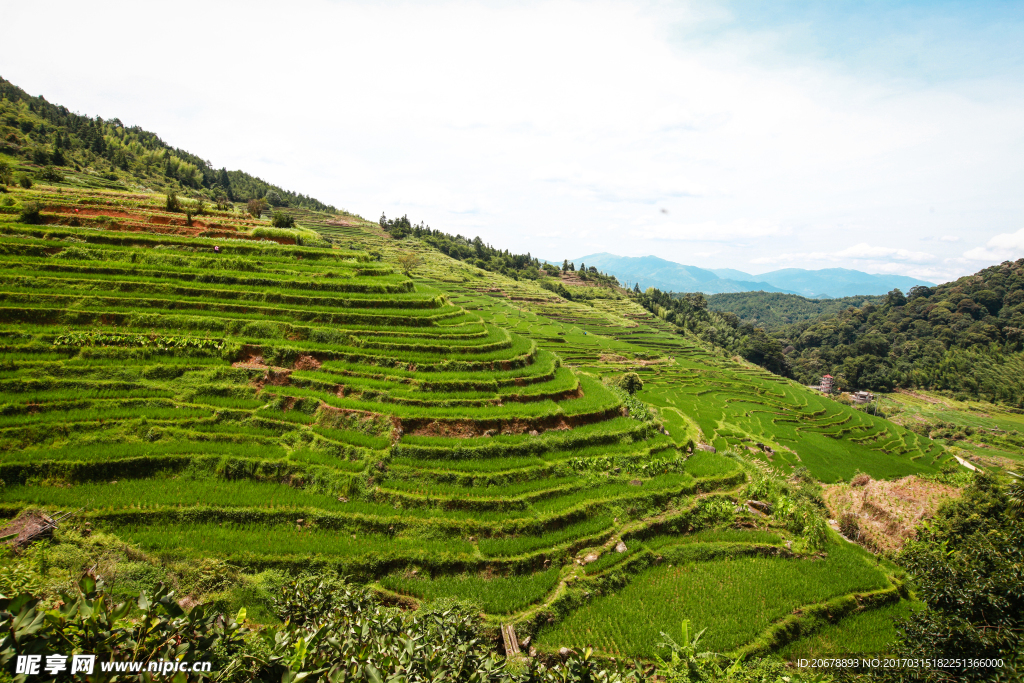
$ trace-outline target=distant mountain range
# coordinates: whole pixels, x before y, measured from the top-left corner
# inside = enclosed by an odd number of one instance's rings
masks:
[[[871,274],[851,269],[837,268],[814,270],[791,268],[755,275],[734,269],[705,269],[673,262],[653,256],[627,257],[600,252],[570,260],[578,267],[582,264],[588,267],[593,266],[618,278],[620,282],[639,283],[641,289],[652,287],[671,292],[700,292],[710,294],[758,291],[798,294],[810,298],[837,298],[851,296],[885,294],[897,287],[905,292],[915,286],[934,286],[934,283],[899,275]]]

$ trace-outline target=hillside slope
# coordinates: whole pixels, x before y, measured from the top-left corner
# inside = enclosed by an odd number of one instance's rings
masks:
[[[879,304],[870,303],[823,319],[796,324],[776,332],[782,344],[790,347],[789,356],[795,377],[809,383],[827,372],[840,377],[841,384],[879,390],[898,386],[945,390],[1024,407],[1024,259],[993,266],[946,284],[933,287],[915,287],[906,295],[896,290]]]
[[[242,171],[219,170],[197,155],[170,146],[155,134],[135,126],[128,127],[118,119],[91,118],[50,103],[41,97],[33,97],[0,77],[0,159],[13,167],[13,175],[71,187],[174,191],[212,201],[240,201],[266,198],[271,206],[290,206],[334,213],[335,208],[311,197],[285,190]]]
[[[717,294],[707,297],[707,306],[712,311],[736,314],[741,323],[762,328],[771,333],[789,325],[839,313],[851,307],[860,307],[867,303],[879,304],[884,301],[884,297],[870,295],[846,297],[835,299],[811,299],[798,295],[779,293],[755,292]]]

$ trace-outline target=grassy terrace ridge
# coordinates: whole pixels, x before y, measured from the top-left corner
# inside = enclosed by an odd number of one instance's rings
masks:
[[[219,560],[249,572],[325,568],[340,571],[407,599],[461,598],[475,602],[493,624],[511,621],[543,650],[594,645],[604,655],[652,657],[658,630],[677,630],[680,613],[709,630],[716,648],[800,649],[771,634],[791,611],[863,594],[871,607],[901,610],[896,567],[880,564],[824,527],[794,522],[811,509],[813,481],[848,479],[860,470],[879,478],[937,471],[948,454],[925,437],[844,406],[696,343],[612,288],[570,286],[573,302],[526,280],[515,280],[447,258],[414,239],[392,240],[375,225],[354,217],[284,209],[299,221],[295,230],[274,229],[231,206],[192,218],[166,209],[163,195],[90,191],[38,184],[30,190],[13,188],[0,220],[0,512],[10,518],[27,506],[82,510],[81,520],[128,541],[162,567]],[[791,512],[764,517],[742,504],[768,491]],[[767,580],[784,587],[771,601],[743,601],[743,595]],[[637,372],[645,386],[633,397],[616,387],[626,371]],[[395,258],[412,251],[424,260],[407,275]],[[34,201],[42,206],[37,224],[24,223],[21,208]],[[717,591],[715,609],[690,599]],[[715,589],[714,575],[729,576],[730,589]]]

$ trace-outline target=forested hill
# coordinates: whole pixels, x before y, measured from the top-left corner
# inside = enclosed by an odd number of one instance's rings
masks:
[[[36,176],[52,182],[74,174],[70,184],[132,190],[133,185],[165,191],[171,190],[212,200],[223,199],[243,202],[253,199],[264,199],[273,206],[287,206],[334,213],[336,208],[309,196],[285,190],[242,171],[217,170],[210,162],[183,150],[171,147],[155,134],[135,126],[127,127],[117,118],[107,120],[80,115],[40,97],[34,97],[0,77],[0,154],[20,159]]]
[[[879,303],[868,303],[858,308],[846,309],[830,317],[793,324],[774,333],[782,344],[794,377],[804,383],[815,383],[825,372],[834,375],[842,387],[884,390],[898,386],[947,390],[1024,408],[1024,259],[991,267],[949,283],[932,287],[913,287],[906,295],[895,289]]]
[[[835,299],[810,299],[799,295],[759,291],[757,292],[725,293],[706,296],[707,306],[712,311],[734,313],[743,322],[773,333],[788,325],[811,320],[828,315],[834,315],[851,307],[860,307],[868,303],[880,304],[885,300],[885,296],[875,296],[867,295],[846,297]]]

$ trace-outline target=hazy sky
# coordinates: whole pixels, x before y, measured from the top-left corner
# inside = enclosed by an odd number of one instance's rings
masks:
[[[375,220],[383,212],[554,260],[602,251],[625,255],[653,255],[701,267],[731,267],[757,273],[784,267],[846,267],[943,281],[1024,253],[1024,2],[599,2],[174,2],[0,2],[4,28],[0,76],[76,111],[142,126],[221,167],[238,168]]]

